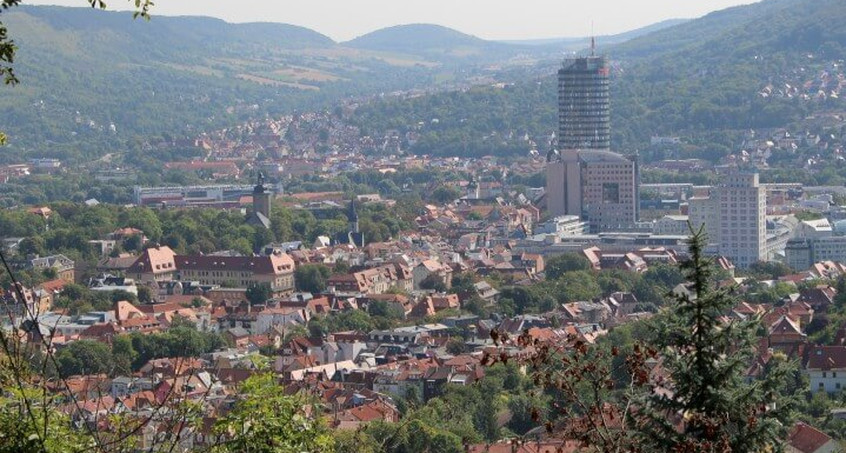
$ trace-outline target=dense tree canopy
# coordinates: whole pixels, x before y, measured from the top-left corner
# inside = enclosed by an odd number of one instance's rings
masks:
[[[213,432],[223,439],[212,450],[217,453],[240,452],[266,453],[295,452],[331,452],[334,448],[334,442],[324,421],[307,412],[309,405],[308,398],[301,394],[291,396],[285,395],[277,383],[274,374],[266,373],[250,377],[239,388],[239,399],[231,411],[216,421]]]
[[[567,272],[592,269],[590,263],[587,258],[579,254],[573,253],[566,253],[564,254],[554,256],[548,259],[545,264],[545,272],[547,277],[553,279],[557,279]]]
[[[297,290],[316,294],[326,290],[327,281],[331,274],[331,270],[327,266],[320,264],[306,264],[297,267],[294,276]]]

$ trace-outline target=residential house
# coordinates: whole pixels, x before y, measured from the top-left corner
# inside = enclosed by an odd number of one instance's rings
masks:
[[[487,281],[481,281],[474,284],[473,287],[477,295],[483,300],[489,303],[493,303],[499,295],[499,291],[492,287]]]
[[[438,281],[440,281],[448,290],[451,286],[452,274],[452,268],[437,261],[430,259],[423,261],[415,267],[412,272],[413,275],[414,289],[421,289],[420,284],[432,275]]]
[[[337,429],[357,429],[361,428],[367,423],[375,421],[382,421],[390,423],[395,423],[399,421],[400,415],[398,408],[380,399],[362,405],[341,411],[335,414],[332,420],[332,425]]]
[[[21,319],[36,315],[45,313],[50,309],[53,299],[54,294],[50,291],[42,289],[29,289],[18,283],[19,292],[13,289],[6,290],[0,289],[0,302],[3,306],[3,313],[4,317],[11,317],[15,319]],[[23,300],[20,299],[22,294]]]
[[[615,254],[609,254],[603,253],[600,258],[600,267],[603,269],[617,269],[640,273],[647,271],[648,266],[646,262],[642,257],[635,253]]]
[[[431,296],[427,296],[427,298],[431,299],[433,307],[436,311],[440,311],[448,309],[456,309],[460,308],[459,298],[457,294],[434,294]]]
[[[523,253],[521,255],[516,255],[512,261],[512,265],[530,270],[532,274],[544,272],[545,268],[544,258],[541,254]]]
[[[311,317],[309,313],[306,309],[302,308],[278,307],[280,308],[269,308],[261,311],[256,314],[256,319],[255,324],[252,329],[252,333],[261,335],[270,331],[272,326],[305,325]]]
[[[414,303],[408,298],[410,297],[400,294],[368,294],[357,299],[358,306],[363,308],[370,312],[370,305],[375,302],[383,302],[387,304],[390,309],[405,316],[409,314],[414,307]]]
[[[96,270],[99,272],[108,274],[113,273],[121,273],[125,275],[130,275],[128,271],[131,268],[138,258],[136,255],[128,253],[122,253],[115,257],[104,257],[97,262]]]
[[[434,316],[437,312],[432,302],[432,297],[425,297],[418,302],[406,316],[410,319],[423,319],[430,316]]]
[[[790,431],[785,452],[788,453],[834,453],[843,451],[838,442],[823,432],[803,422],[797,422]]]
[[[796,352],[798,347],[807,342],[807,335],[803,333],[799,325],[798,320],[793,318],[788,315],[781,315],[779,319],[770,326],[768,331],[769,345],[772,349],[781,351],[790,354]]]
[[[58,278],[66,281],[72,284],[75,280],[75,265],[74,261],[62,254],[58,254],[44,257],[37,257],[30,260],[28,264],[28,268],[41,270],[50,268],[54,269]]]
[[[826,312],[829,306],[830,306],[834,303],[834,299],[837,293],[835,289],[828,285],[820,285],[813,288],[805,288],[800,291],[797,301],[807,303],[816,313]]]
[[[601,302],[608,306],[614,316],[626,316],[635,312],[639,302],[634,294],[626,292],[614,292],[607,297],[601,300]]]
[[[166,246],[146,248],[141,254],[126,271],[127,275],[142,283],[154,283],[164,281],[170,281],[176,278],[177,271],[174,251]]]
[[[372,294],[382,294],[392,288],[396,288],[410,292],[413,288],[413,282],[411,274],[406,267],[400,264],[389,264],[348,274],[332,276],[328,282],[328,286],[334,288],[336,292],[345,293]]]
[[[806,354],[805,371],[809,375],[810,383],[810,389],[812,392],[823,391],[830,393],[839,393],[846,388],[846,346],[812,346]]]

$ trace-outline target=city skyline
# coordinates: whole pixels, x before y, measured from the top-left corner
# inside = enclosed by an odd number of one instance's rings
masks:
[[[202,2],[198,0],[186,0],[178,2],[166,1],[155,4],[153,15],[170,16],[188,15],[216,17],[231,22],[277,22],[303,26],[324,34],[339,42],[346,41],[382,28],[411,23],[431,23],[446,26],[484,39],[497,40],[545,39],[621,33],[671,19],[700,17],[711,12],[734,6],[755,3],[748,0],[698,0],[681,3],[670,0],[645,0],[634,5],[616,0],[598,0],[589,4],[576,4],[557,2],[550,0],[531,0],[521,3],[519,9],[513,7],[513,3],[502,0],[487,1],[482,9],[476,2],[448,2],[444,0],[425,2],[415,1],[398,3],[385,0],[368,0],[357,2],[334,2],[330,0],[321,0],[295,5],[269,5],[258,0],[244,0],[236,7],[227,2]],[[30,5],[85,6],[86,2],[79,0],[35,0],[24,3]],[[109,10],[125,10],[131,8],[131,2],[108,2]]]

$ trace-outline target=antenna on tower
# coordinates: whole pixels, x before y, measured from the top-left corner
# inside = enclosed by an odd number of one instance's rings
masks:
[[[594,29],[594,23],[595,22],[591,21],[591,56],[594,57],[596,56],[596,45]]]

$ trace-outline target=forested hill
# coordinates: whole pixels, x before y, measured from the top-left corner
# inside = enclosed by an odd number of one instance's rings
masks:
[[[760,3],[727,9],[606,49],[613,63],[612,82],[612,146],[623,151],[645,148],[651,135],[679,135],[707,150],[707,158],[717,159],[734,145],[735,131],[788,125],[812,112],[844,108],[840,95],[830,96],[839,89],[846,52],[846,3],[841,0],[766,0]],[[458,93],[443,93],[421,98],[385,100],[358,110],[355,120],[365,129],[394,128],[419,128],[420,136],[411,149],[420,153],[451,154],[490,154],[527,152],[526,134],[540,143],[556,126],[556,85],[551,69],[546,77],[516,80],[513,86],[474,89]]]
[[[455,63],[473,61],[490,61],[518,56],[530,56],[538,58],[556,58],[564,53],[582,50],[588,46],[589,41],[587,37],[577,37],[530,40],[496,41],[486,40],[446,27],[430,24],[409,24],[384,28],[364,35],[341,44],[353,48],[400,53],[420,56],[444,63]],[[687,21],[687,19],[671,19],[617,34],[598,37],[604,46],[622,43],[658,30],[662,30]]]
[[[756,29],[760,26],[764,17],[776,10],[787,8],[795,4],[796,0],[765,0],[760,2],[742,6],[733,7],[711,13],[696,20],[679,25],[670,27],[637,37],[614,47],[614,58],[631,58],[654,57],[658,55],[692,48],[717,38],[726,33],[739,27],[755,24]]]
[[[291,25],[263,23],[231,24],[213,18],[153,16],[150,21],[132,19],[131,13],[102,11],[90,8],[36,7],[18,6],[3,12],[1,18],[18,47],[14,68],[22,83],[15,87],[0,87],[0,129],[9,134],[9,146],[0,151],[0,163],[27,157],[57,157],[76,163],[116,151],[134,151],[137,144],[153,136],[194,136],[205,130],[231,126],[252,118],[331,107],[345,97],[436,85],[436,76],[444,80],[456,79],[442,69],[440,62],[419,56],[345,47],[312,30]]]
[[[385,28],[372,32],[349,41],[344,44],[350,47],[371,50],[397,52],[434,58],[439,61],[455,59],[464,59],[476,57],[490,59],[493,55],[502,56],[511,55],[526,50],[523,45],[509,44],[484,40],[443,26],[428,24],[410,24]]]
[[[233,24],[207,17],[167,17],[154,15],[150,21],[133,20],[130,13],[81,8],[19,6],[3,11],[1,18],[18,46],[14,67],[22,83],[15,87],[0,87],[0,130],[9,134],[9,146],[0,150],[0,163],[12,163],[28,157],[57,157],[74,164],[115,152],[136,152],[144,141],[157,136],[192,137],[204,131],[232,126],[253,118],[334,107],[341,99],[415,88],[436,89],[458,86],[492,76],[489,66],[507,67],[515,52],[529,60],[561,51],[555,46],[522,46],[488,42],[447,28],[432,26],[410,26],[378,31],[345,45],[316,32],[292,25],[263,23]],[[395,47],[386,42],[396,38]]]
[[[133,20],[130,13],[106,12],[88,8],[14,7],[1,15],[19,49],[14,64],[21,85],[0,88],[0,128],[9,134],[11,145],[0,152],[1,162],[16,156],[41,156],[77,160],[123,150],[127,140],[167,134],[180,135],[234,123],[250,115],[313,107],[331,96],[327,91],[348,89],[330,85],[353,78],[341,65],[317,68],[315,61],[335,43],[331,39],[305,28],[278,24],[229,24],[216,19],[195,17],[154,17],[151,21]],[[309,55],[303,55],[303,48],[313,49]]]
[[[633,30],[613,35],[599,35],[594,38],[605,46],[623,43],[641,36],[646,35],[690,21],[692,19],[669,19]],[[562,37],[560,38],[528,39],[526,40],[505,40],[500,42],[512,44],[543,46],[553,45],[566,50],[578,51],[586,47],[587,41],[585,37]]]
[[[103,11],[86,8],[73,8],[46,6],[20,6],[7,12],[3,17],[12,28],[16,40],[23,47],[48,41],[53,38],[46,28],[56,33],[68,33],[86,37],[85,44],[87,52],[109,52],[111,57],[131,49],[153,48],[165,52],[176,54],[187,49],[210,51],[214,49],[247,46],[267,47],[268,43],[281,48],[326,47],[336,44],[328,37],[305,27],[278,23],[256,23],[234,24],[210,17],[188,16],[175,17],[155,16],[149,20],[137,19],[132,21],[130,13]],[[145,57],[142,52],[134,55],[124,54],[125,58],[141,59]],[[38,27],[28,31],[23,27]]]

